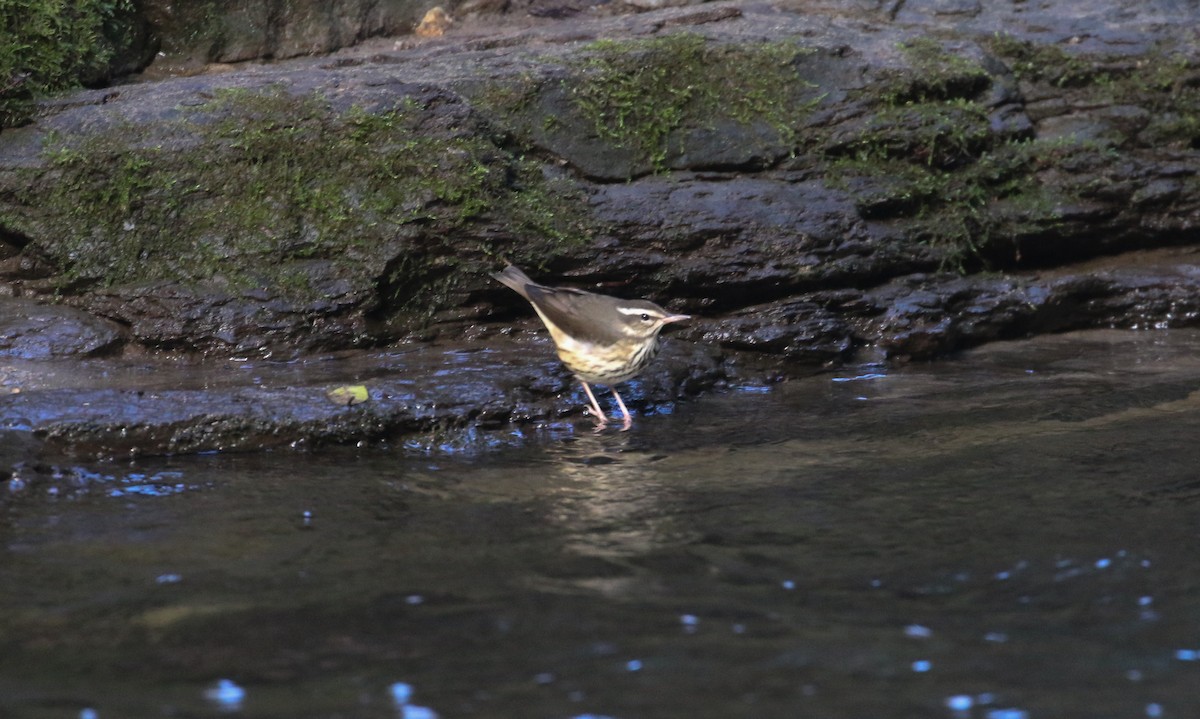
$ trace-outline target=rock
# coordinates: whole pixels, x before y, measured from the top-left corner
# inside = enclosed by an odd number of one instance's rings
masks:
[[[854,221],[855,210],[844,193],[833,191],[819,181],[796,174],[768,175],[753,177],[680,174],[669,177],[652,177],[630,183],[603,185],[591,195],[594,216],[607,228],[593,261],[609,277],[631,276],[646,287],[641,293],[660,292],[667,296],[702,299],[705,311],[757,304],[789,293],[936,267],[938,261],[926,248]]]
[[[1004,277],[980,276],[948,279],[920,275],[899,279],[863,294],[863,302],[854,311],[864,319],[854,342],[861,346],[876,344],[892,358],[927,359],[991,341],[1052,332],[1101,327],[1143,329],[1194,326],[1200,318],[1200,274],[1196,270],[1196,250],[1173,248],[1104,259],[1081,271],[1064,270]]]
[[[0,356],[19,359],[42,359],[91,356],[114,352],[125,342],[125,336],[118,326],[71,307],[46,304],[24,299],[0,297]]]
[[[853,329],[843,318],[817,302],[792,300],[748,308],[726,318],[715,328],[706,329],[698,339],[701,343],[782,356],[789,360],[807,365],[829,364],[849,358],[856,345]]]
[[[897,360],[931,358],[995,339],[1097,326],[1141,327],[1198,323],[1194,244],[1200,233],[1200,64],[1194,41],[1195,11],[1168,1],[1003,3],[912,1],[888,6],[831,0],[802,6],[711,3],[621,15],[596,3],[474,3],[441,38],[371,41],[337,53],[75,93],[43,102],[37,123],[0,134],[0,296],[60,300],[77,326],[120,327],[130,352],[148,349],[203,353],[210,357],[285,357],[387,345],[406,337],[458,342],[495,335],[523,314],[487,274],[507,260],[524,266],[536,279],[655,301],[699,318],[674,336],[704,349],[663,364],[643,380],[648,403],[738,380],[747,370],[779,377],[870,352]],[[198,62],[315,52],[385,31],[409,11],[398,4],[292,4],[295,16],[231,0],[216,26],[238,25],[210,49],[177,49],[176,57]],[[529,393],[509,412],[476,395],[482,415],[456,403],[448,423],[551,416],[571,380],[549,360],[511,379]],[[280,431],[304,434],[308,426],[294,421]],[[219,446],[211,438],[172,447]],[[418,427],[389,415],[386,426]],[[161,432],[143,446],[165,447]]]
[[[355,346],[366,333],[363,312],[368,307],[349,284],[335,280],[320,284],[319,269],[308,275],[312,287],[321,287],[325,292],[306,304],[251,292],[233,293],[221,287],[184,287],[168,283],[155,283],[117,288],[91,294],[84,305],[91,313],[121,321],[139,342],[151,348],[189,352],[201,352],[221,356],[292,356],[329,349]]]
[[[357,43],[367,38],[410,31],[428,7],[415,0],[304,0],[256,2],[245,0],[218,0],[200,3],[181,3],[164,0],[146,0],[142,3],[143,13],[163,48],[151,72],[156,75],[198,70],[207,63],[229,63],[263,59],[280,59],[331,52]]]
[[[434,444],[462,441],[477,428],[497,429],[513,421],[592,421],[582,412],[586,402],[578,386],[558,364],[543,334],[530,337],[491,337],[483,353],[462,343],[454,351],[432,346],[414,346],[402,353],[365,353],[328,363],[337,377],[321,382],[322,371],[298,372],[290,363],[244,362],[203,367],[157,363],[149,379],[142,371],[135,386],[122,379],[129,369],[120,363],[105,364],[106,375],[118,379],[98,382],[91,389],[44,386],[35,377],[17,394],[0,394],[0,440],[12,431],[20,437],[36,434],[43,456],[106,458],[209,451],[229,451],[396,438]],[[722,363],[705,349],[667,341],[662,356],[640,379],[622,388],[628,407],[644,412],[667,410],[681,392],[693,394],[712,387],[726,378]],[[368,400],[350,405],[329,399],[330,389],[344,384],[344,373],[367,379]]]

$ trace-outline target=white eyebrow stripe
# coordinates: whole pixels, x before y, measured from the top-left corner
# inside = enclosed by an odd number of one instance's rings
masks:
[[[658,313],[653,313],[648,310],[643,308],[623,307],[618,306],[617,309],[621,314],[630,315],[652,314],[656,314]]]

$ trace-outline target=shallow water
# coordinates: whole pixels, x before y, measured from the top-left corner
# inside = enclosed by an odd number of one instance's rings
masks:
[[[681,404],[674,414],[641,418],[630,432],[592,433],[586,423],[527,428],[467,453],[390,447],[187,457],[89,466],[86,481],[43,487],[11,504],[0,529],[0,716],[31,717],[490,717],[936,717],[1010,719],[1045,717],[1191,717],[1200,715],[1200,393],[1200,332],[1087,333],[994,345],[952,361],[893,370],[865,367]]]

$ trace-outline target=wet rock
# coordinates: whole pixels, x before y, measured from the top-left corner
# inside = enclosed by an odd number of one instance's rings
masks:
[[[71,307],[45,304],[25,299],[0,297],[0,356],[21,359],[45,359],[76,356],[92,356],[116,351],[125,342],[125,335],[117,325]]]
[[[873,352],[896,359],[925,359],[996,339],[1094,326],[1171,326],[1197,323],[1194,242],[1200,234],[1200,85],[1194,39],[1195,10],[1172,2],[902,3],[884,7],[835,1],[770,6],[718,3],[626,14],[591,3],[512,3],[521,22],[498,22],[504,4],[477,3],[440,38],[370,44],[326,58],[309,58],[71,94],[45,102],[37,124],[0,134],[0,295],[59,300],[77,310],[63,326],[112,328],[136,350],[163,349],[215,357],[301,357],[313,352],[382,346],[404,337],[456,343],[494,336],[527,310],[487,276],[504,261],[516,261],[541,280],[628,297],[647,297],[698,318],[673,336],[692,352],[657,365],[626,395],[646,408],[731,381],[766,357],[775,377]],[[277,436],[326,440],[557,416],[574,384],[548,351],[544,360],[473,385],[475,374],[452,374],[466,394],[454,401],[427,387],[419,408],[380,401],[355,415],[318,408],[318,392],[293,399],[244,389],[207,400],[198,390],[152,401],[123,390],[53,402],[93,401],[116,414],[84,427],[47,411],[37,431],[61,444],[121,452],[103,433],[134,431],[139,452],[263,446]],[[308,20],[282,15],[225,35],[211,59],[310,51],[383,30],[401,4],[336,10],[312,2],[292,7]],[[223,20],[268,12],[233,2]],[[279,403],[278,421],[243,408]],[[98,332],[80,353],[114,349]],[[35,400],[20,399],[12,417],[35,412]],[[439,369],[429,363],[405,369],[414,379]]]
[[[157,363],[149,379],[120,363],[105,365],[113,379],[103,387],[45,387],[37,377],[30,377],[19,393],[0,394],[0,438],[10,431],[19,434],[27,451],[33,437],[38,456],[106,458],[208,451],[229,451],[365,441],[466,442],[475,428],[493,429],[514,421],[595,423],[582,411],[586,401],[577,383],[558,363],[544,334],[514,338],[492,337],[484,350],[414,346],[408,350],[325,359],[307,372],[297,372],[289,362],[240,362],[223,367],[173,367],[170,362]],[[679,398],[708,390],[727,379],[726,366],[710,349],[670,339],[659,358],[641,378],[621,388],[629,408],[647,414],[668,411]],[[330,400],[329,390],[349,383],[367,386],[368,400],[350,405]]]
[[[608,230],[598,243],[596,264],[604,276],[630,276],[649,293],[653,287],[665,297],[703,298],[702,312],[749,305],[804,290],[878,278],[937,266],[928,248],[854,221],[854,210],[845,194],[833,191],[819,181],[797,174],[758,177],[695,175],[685,174],[668,178],[647,178],[635,182],[600,186],[590,197],[595,214]]]
[[[271,58],[278,59],[331,52],[374,36],[391,35],[410,31],[429,8],[427,4],[408,0],[356,0],[346,1],[315,0],[252,2],[244,0],[223,0],[201,3],[178,3],[161,0],[144,0],[142,11],[162,45],[162,53],[153,71],[157,73],[199,68],[208,63],[226,63]]]
[[[717,5],[580,21],[568,32],[552,23],[477,35],[478,27],[456,26],[438,42],[253,68],[236,73],[131,86],[54,103],[38,126],[2,136],[5,233],[23,238],[19,255],[3,262],[50,269],[50,277],[12,271],[2,276],[12,293],[68,290],[70,303],[126,324],[148,346],[239,352],[302,341],[301,349],[381,343],[440,319],[480,317],[456,311],[486,291],[496,257],[533,261],[593,286],[676,301],[696,311],[732,311],[821,288],[864,287],[936,268],[1017,269],[1173,241],[1196,229],[1199,201],[1185,121],[1173,130],[1155,119],[1190,109],[1189,60],[1168,27],[1135,50],[1117,43],[1043,48],[1038,22],[1077,29],[1079,16],[1054,3],[1031,15],[991,7],[950,15],[916,2],[896,9],[910,21],[953,31],[950,40],[932,40],[879,14],[858,9],[859,25],[841,23],[839,13]],[[410,177],[422,167],[439,169],[405,197],[379,196],[395,180],[355,166],[343,177],[318,180],[345,134],[363,133],[367,116],[391,124],[398,109],[411,114],[403,131],[427,152],[393,176]],[[289,157],[284,146],[256,149],[271,182],[239,185],[241,147],[272,135],[272,128],[298,136],[291,148],[320,147],[313,155]],[[293,288],[309,284],[308,262],[343,264],[334,274],[348,284],[326,310],[311,310]],[[255,293],[206,291],[214,273],[240,273],[257,266]],[[108,192],[133,198],[127,212],[86,219],[92,230],[83,238],[70,230],[84,198],[85,212],[111,211]],[[533,202],[532,157],[542,158],[542,176],[578,195]],[[84,140],[61,148],[56,172],[50,173],[43,140],[49,135],[96,139],[97,156]],[[148,262],[112,261],[154,253],[165,220],[184,242]],[[1075,141],[1055,128],[1065,117],[1091,124],[1094,140]],[[1159,65],[1148,89],[1137,90],[1140,54]],[[151,168],[152,173],[81,182],[113,167]],[[221,178],[204,176],[194,167],[198,147],[210,166],[221,167]],[[72,187],[70,204],[47,205],[55,187]],[[698,59],[706,71],[679,88],[671,80],[693,72]],[[302,342],[305,322],[324,337]],[[300,168],[300,184],[287,178],[288,166]],[[618,38],[583,46],[578,38]],[[261,196],[231,209],[249,191]],[[133,125],[146,133],[110,134]],[[1091,5],[1084,16],[1109,17]]]
[[[1173,249],[1099,262],[1081,273],[1060,271],[1010,277],[983,276],[959,278],[916,276],[899,280],[864,293],[864,306],[868,308],[855,341],[861,346],[876,345],[892,358],[927,359],[991,341],[1051,332],[1100,327],[1143,329],[1194,326],[1200,321],[1200,302],[1194,298],[1200,289],[1200,274],[1196,269],[1194,251]]]
[[[783,356],[789,360],[809,365],[821,365],[848,358],[857,345],[853,330],[843,316],[812,300],[791,300],[783,302],[751,307],[724,318],[714,327],[706,328],[696,339],[702,343]]]
[[[254,290],[234,291],[218,284],[186,286],[161,282],[115,287],[91,293],[79,302],[91,313],[118,321],[141,343],[152,348],[219,355],[286,356],[356,346],[367,335],[365,312],[370,309],[371,294],[339,275],[328,263],[310,262],[291,265],[297,281],[314,290],[307,298],[290,298]]]

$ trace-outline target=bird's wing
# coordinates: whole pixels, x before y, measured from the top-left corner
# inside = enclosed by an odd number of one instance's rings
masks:
[[[615,313],[608,298],[588,292],[567,288],[552,288],[534,284],[526,286],[530,301],[540,310],[546,320],[553,323],[563,332],[582,341],[600,344],[613,344],[624,337],[618,329],[604,322],[610,315]]]

